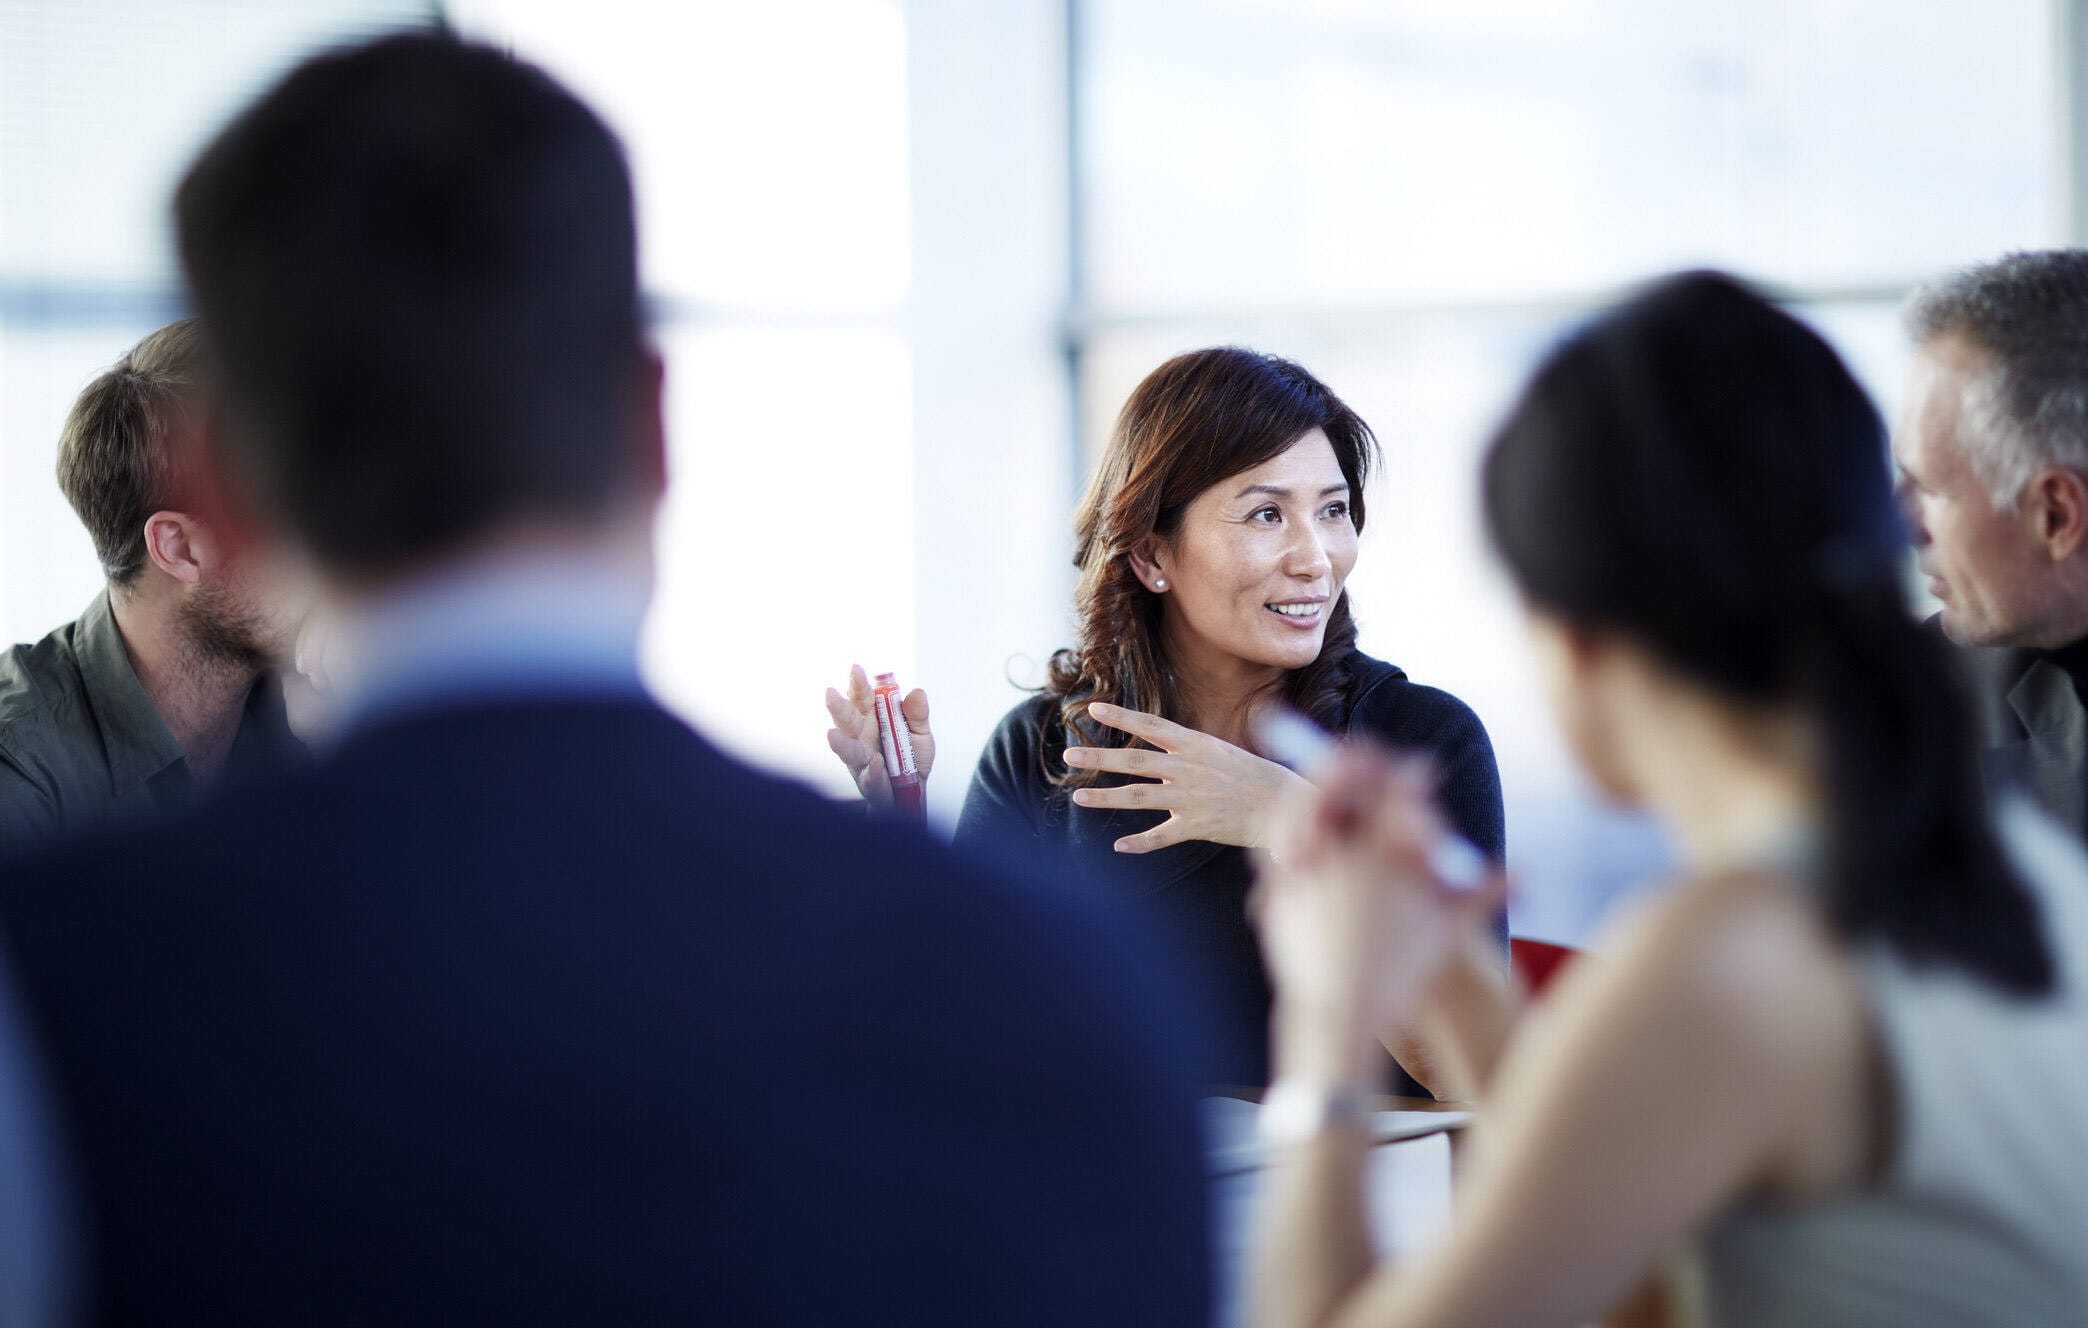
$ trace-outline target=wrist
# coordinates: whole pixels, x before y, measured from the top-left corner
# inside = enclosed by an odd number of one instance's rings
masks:
[[[1255,1126],[1261,1143],[1274,1147],[1294,1146],[1334,1131],[1348,1131],[1360,1138],[1369,1135],[1375,1103],[1370,1095],[1355,1087],[1329,1088],[1300,1079],[1278,1078],[1264,1095]]]
[[[1273,1048],[1272,1068],[1277,1079],[1310,1086],[1328,1093],[1365,1089],[1374,1081],[1378,1055],[1377,1038],[1365,1021],[1350,1012],[1280,1002],[1272,1020]]]
[[[1488,937],[1485,941],[1458,947],[1447,959],[1427,991],[1428,1003],[1437,1006],[1459,1007],[1497,1004],[1506,993],[1509,981],[1507,973],[1491,952],[1494,942]]]
[[[1259,797],[1249,817],[1246,847],[1272,849],[1275,829],[1284,810],[1302,790],[1310,790],[1312,786],[1305,778],[1287,767],[1266,758],[1258,758],[1268,773],[1269,784]]]

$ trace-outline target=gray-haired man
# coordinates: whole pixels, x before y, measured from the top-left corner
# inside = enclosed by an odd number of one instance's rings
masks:
[[[1922,570],[1943,606],[1939,625],[1967,654],[1986,714],[1988,787],[2023,787],[2070,826],[2088,828],[2088,522],[2088,250],[2019,253],[1950,275],[1916,293],[1907,318],[1917,346],[1893,446]]]

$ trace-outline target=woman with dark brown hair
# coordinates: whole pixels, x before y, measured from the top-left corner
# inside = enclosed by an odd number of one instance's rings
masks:
[[[1085,863],[1106,862],[1122,885],[1145,898],[1190,965],[1218,1044],[1210,1081],[1253,1086],[1267,1082],[1270,991],[1245,908],[1252,873],[1245,849],[1267,844],[1271,813],[1302,777],[1257,754],[1251,735],[1262,707],[1283,703],[1328,727],[1431,756],[1452,825],[1497,861],[1504,850],[1500,781],[1485,728],[1464,703],[1360,652],[1344,588],[1356,559],[1376,441],[1368,426],[1319,380],[1289,360],[1225,346],[1180,355],[1157,368],[1131,394],[1077,514],[1077,641],[1052,657],[1046,686],[1010,712],[989,740],[965,799],[956,838],[1039,843]],[[831,744],[873,802],[886,796],[867,685],[858,669],[847,697],[830,690]],[[925,696],[916,691],[904,704],[924,773],[934,756]],[[1411,1093],[1417,1087],[1387,1063],[1387,1085]]]

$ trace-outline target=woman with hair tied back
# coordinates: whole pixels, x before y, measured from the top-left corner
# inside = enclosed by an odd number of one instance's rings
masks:
[[[1425,851],[1439,823],[1426,794],[1397,763],[1355,746],[1333,753],[1283,819],[1257,913],[1277,992],[1277,1070],[1263,1125],[1285,1154],[1270,1184],[1255,1254],[1255,1321],[1270,1325],[1578,1325],[1664,1285],[1716,1325],[2079,1324],[2088,1291],[2088,862],[2066,833],[2021,803],[1985,812],[1966,719],[1939,642],[1916,627],[1903,596],[1904,549],[1878,416],[1835,354],[1811,331],[1728,277],[1696,273],[1665,281],[1580,331],[1547,358],[1494,441],[1484,467],[1485,519],[1521,595],[1553,711],[1579,762],[1610,796],[1651,810],[1677,845],[1681,879],[1564,975],[1498,1054],[1475,1045],[1481,1109],[1446,1238],[1410,1267],[1373,1269],[1359,1181],[1367,1149],[1356,1109],[1370,1029],[1408,1016],[1496,892],[1458,893],[1428,875]]]
[[[1305,780],[1256,753],[1256,718],[1273,703],[1300,710],[1326,727],[1432,757],[1449,819],[1469,841],[1498,862],[1505,837],[1498,775],[1484,726],[1464,703],[1356,650],[1357,629],[1344,590],[1356,558],[1377,442],[1365,422],[1300,365],[1245,349],[1221,346],[1183,354],[1154,369],[1129,396],[1076,516],[1077,644],[1054,655],[1040,695],[1012,709],[989,740],[964,802],[955,838],[1042,846],[1141,897],[1192,977],[1214,1045],[1206,1071],[1209,1083],[1260,1087],[1267,1082],[1270,991],[1244,903],[1252,880],[1246,849],[1266,844],[1274,808]],[[887,798],[867,680],[857,668],[848,695],[829,690],[830,741],[869,800]],[[1458,1088],[1429,1067],[1420,1038],[1391,1026],[1379,1031],[1413,1079],[1379,1053],[1372,1081],[1397,1093]],[[902,703],[924,774],[934,753],[925,696],[915,691]]]

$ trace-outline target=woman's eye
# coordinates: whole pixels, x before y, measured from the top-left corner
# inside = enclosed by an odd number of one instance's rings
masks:
[[[1346,501],[1336,501],[1329,504],[1324,510],[1323,515],[1331,519],[1349,519],[1351,515],[1349,505]]]
[[[1267,524],[1272,524],[1280,520],[1280,511],[1272,505],[1257,510],[1250,515],[1250,520]]]

